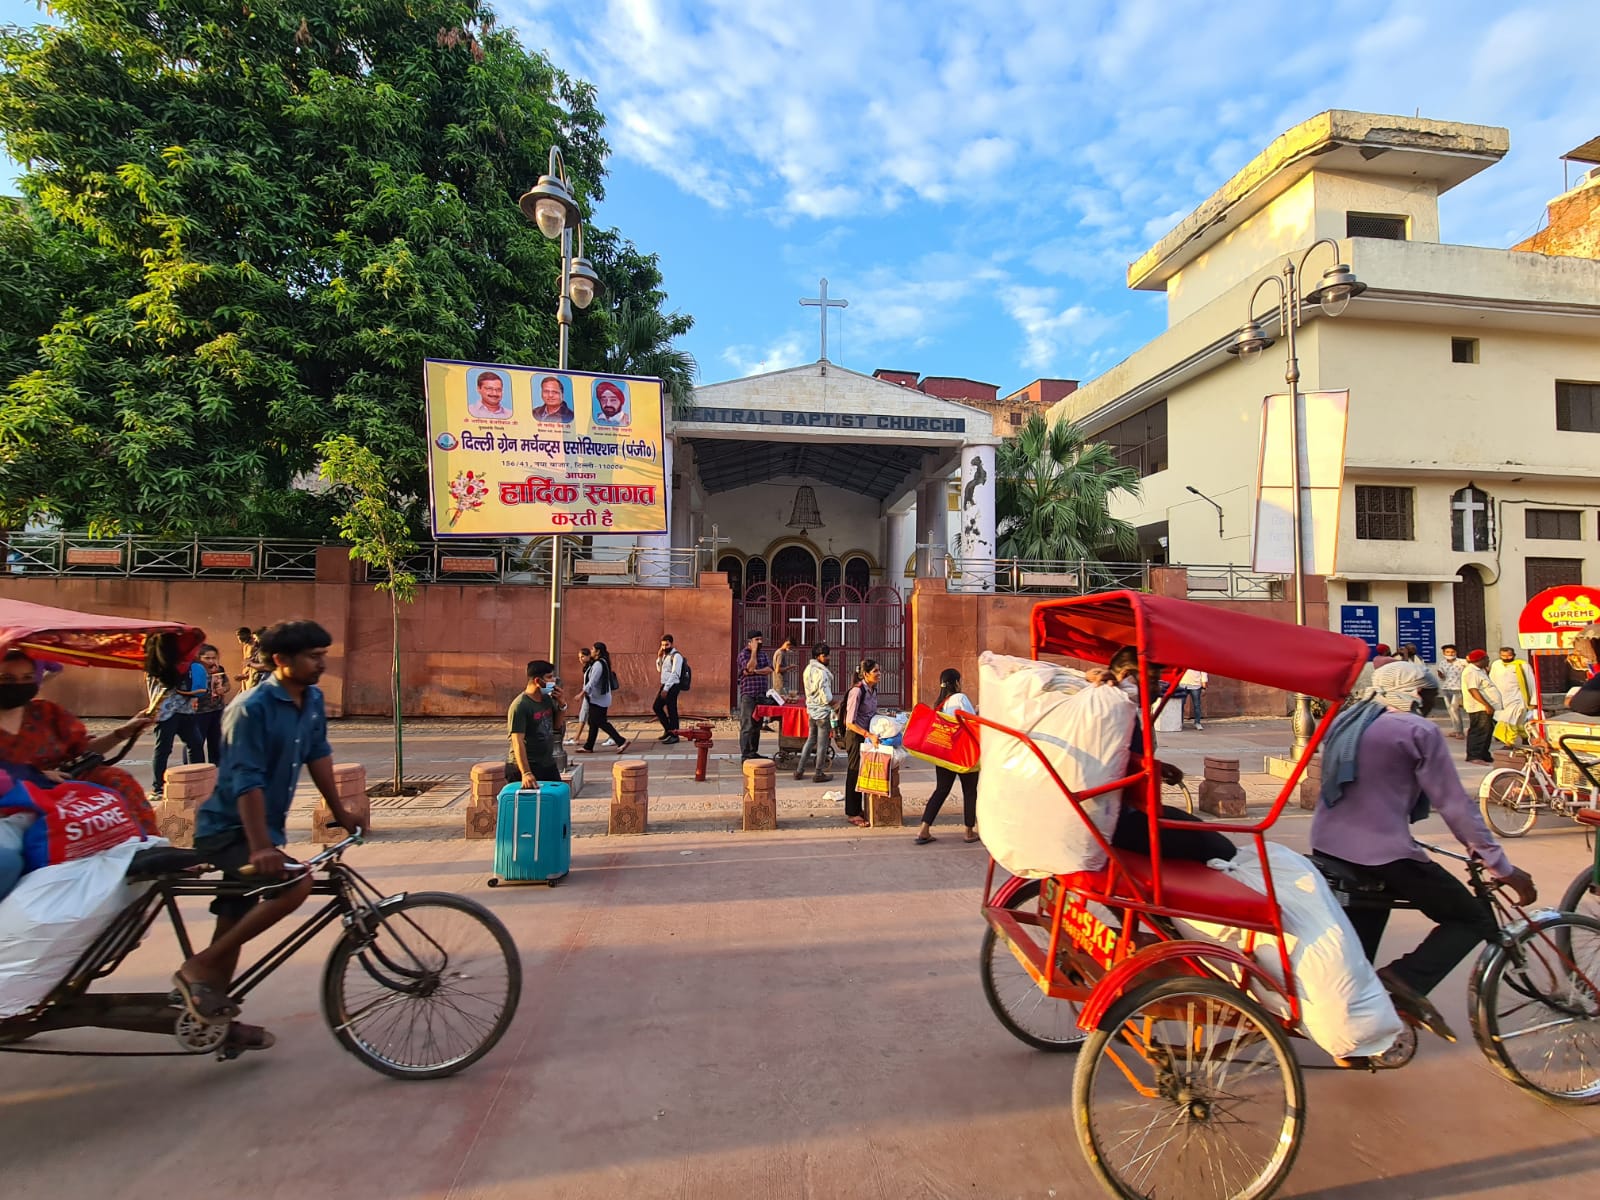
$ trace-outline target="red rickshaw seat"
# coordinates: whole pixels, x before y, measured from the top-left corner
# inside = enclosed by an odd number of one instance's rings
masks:
[[[1577,821],[1600,827],[1600,809],[1590,808],[1576,809],[1572,814]]]
[[[1269,898],[1224,873],[1192,860],[1164,859],[1161,864],[1162,887],[1161,908],[1180,911],[1196,919],[1233,926],[1270,930],[1275,929],[1275,913]],[[1106,892],[1111,867],[1099,871],[1079,872],[1060,877],[1064,886],[1075,892],[1083,892],[1139,906],[1143,904],[1124,885],[1115,896]],[[1152,870],[1150,857],[1118,850],[1118,861],[1147,896],[1152,892]]]

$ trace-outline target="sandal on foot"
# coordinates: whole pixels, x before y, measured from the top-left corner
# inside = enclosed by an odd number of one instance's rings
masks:
[[[937,840],[932,834],[919,835],[914,838],[914,844],[920,845],[929,843]]]
[[[969,844],[981,841],[980,836],[973,832],[969,831],[963,836],[963,842]]]
[[[847,818],[848,822],[853,825],[859,827],[867,827],[870,823],[863,817],[856,816]]]
[[[239,1053],[271,1049],[276,1043],[275,1036],[269,1031],[261,1027],[236,1021],[231,1023],[224,1044],[224,1049]]]
[[[240,1011],[239,1007],[224,991],[204,982],[188,980],[179,971],[172,978],[176,997],[196,1020],[206,1024],[228,1024]]]

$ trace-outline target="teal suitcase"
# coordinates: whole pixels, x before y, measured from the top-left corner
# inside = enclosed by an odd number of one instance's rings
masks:
[[[487,881],[491,887],[502,883],[544,883],[552,887],[569,873],[571,854],[571,788],[565,783],[541,782],[533,788],[525,788],[519,783],[508,783],[498,795],[494,867],[495,875]]]

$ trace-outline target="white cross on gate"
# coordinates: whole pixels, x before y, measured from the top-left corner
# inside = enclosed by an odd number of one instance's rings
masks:
[[[1453,501],[1451,507],[1463,514],[1463,551],[1474,551],[1487,548],[1477,547],[1475,543],[1475,513],[1487,511],[1487,505],[1476,500],[1473,488],[1469,487],[1461,493],[1462,499]]]
[[[795,622],[801,629],[800,639],[803,644],[810,640],[806,632],[806,626],[820,623],[818,619],[809,617],[809,607],[802,606],[800,610],[800,616],[795,618]]]
[[[858,623],[855,618],[846,616],[842,611],[838,615],[829,619],[828,623],[840,626],[840,633],[839,638],[841,646],[845,640],[847,631],[847,626]]]
[[[828,281],[823,277],[820,281],[820,298],[801,298],[799,302],[802,306],[819,307],[821,341],[820,360],[827,361],[827,317],[829,308],[834,307],[842,309],[848,307],[848,301],[841,299],[828,299]]]

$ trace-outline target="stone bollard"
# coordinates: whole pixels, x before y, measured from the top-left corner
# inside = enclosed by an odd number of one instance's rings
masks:
[[[776,805],[776,766],[771,760],[754,759],[743,762],[744,789],[743,794],[743,826],[744,831],[761,830],[773,830],[777,828]]]
[[[1247,815],[1247,796],[1239,781],[1239,762],[1237,758],[1224,758],[1207,755],[1204,759],[1204,776],[1199,786],[1198,805],[1201,812],[1214,816],[1229,817],[1242,817]]]
[[[207,800],[215,788],[218,776],[218,768],[212,764],[203,763],[168,767],[164,782],[164,802],[184,808],[192,812]]]
[[[863,793],[867,803],[869,826],[873,828],[886,827],[898,828],[903,826],[903,806],[900,783],[900,768],[898,762],[890,768],[890,790],[888,795]]]
[[[183,807],[180,802],[164,800],[152,804],[158,834],[175,846],[192,848],[195,833],[196,811]]]
[[[470,840],[494,838],[497,818],[497,798],[506,783],[503,762],[481,762],[470,768],[471,787],[465,812],[465,837]]]
[[[1298,787],[1298,802],[1301,809],[1314,812],[1319,802],[1322,782],[1322,762],[1319,751],[1307,764]]]
[[[643,759],[621,759],[613,764],[613,792],[608,825],[608,834],[641,834],[647,832],[648,814],[648,765]]]
[[[367,795],[366,768],[360,764],[335,764],[333,768],[335,783],[341,806],[354,817],[364,835],[371,832],[371,805]],[[331,809],[319,798],[312,815],[312,841],[321,844],[330,844],[341,840],[348,835],[340,826],[329,826],[334,819]]]

